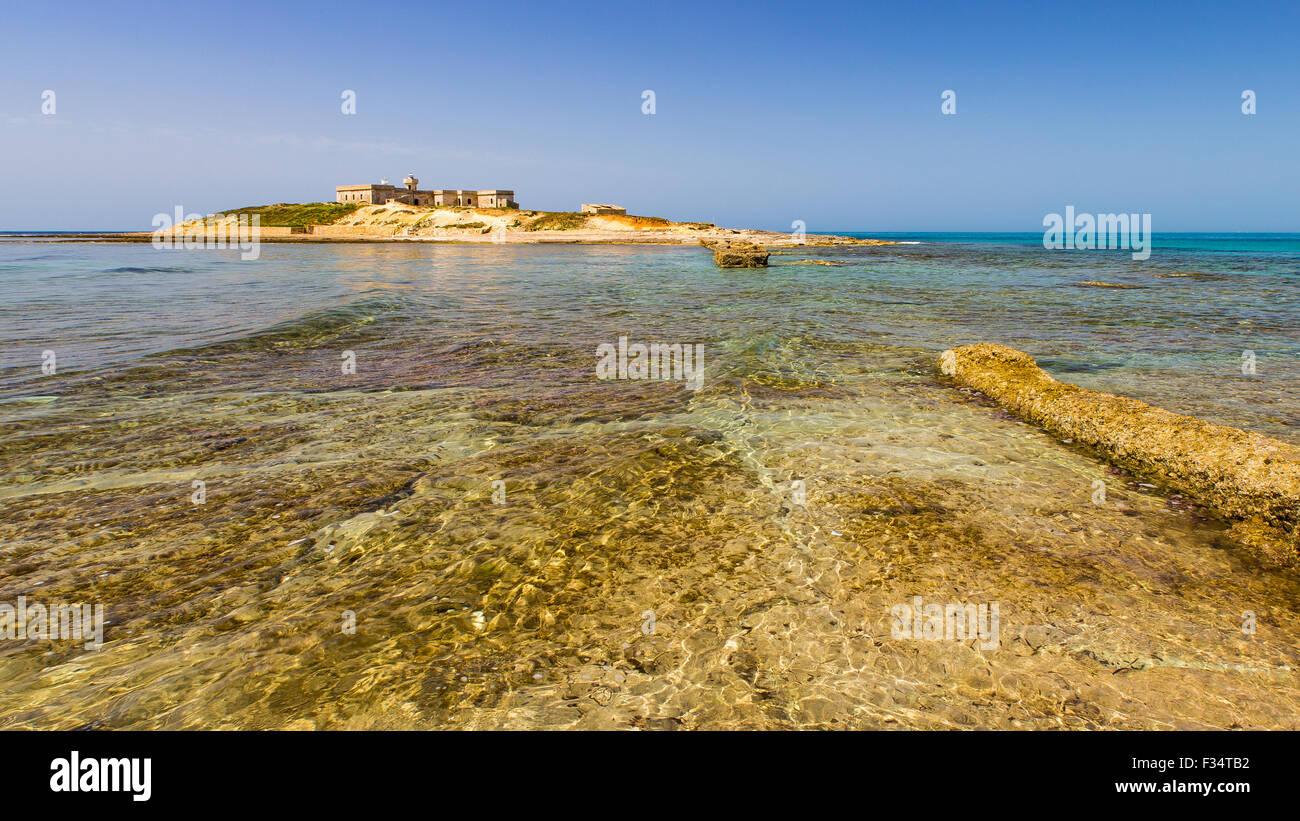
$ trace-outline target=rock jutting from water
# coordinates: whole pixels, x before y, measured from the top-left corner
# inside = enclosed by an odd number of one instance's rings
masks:
[[[741,241],[720,241],[714,242],[705,240],[700,243],[713,251],[715,264],[722,268],[760,268],[768,266],[769,252],[765,247],[756,243]]]
[[[1300,448],[1256,433],[1211,423],[1155,407],[1135,399],[1089,390],[1057,381],[1025,353],[1002,345],[983,343],[946,350],[939,357],[940,372],[963,385],[978,390],[1015,415],[1060,436],[1091,447],[1118,466],[1160,480],[1233,521],[1231,536],[1271,564],[1289,566],[1300,564]]]
[[[1113,283],[1101,281],[1090,280],[1078,282],[1078,285],[1114,289],[1136,289],[1140,287],[1134,285],[1118,283]]]

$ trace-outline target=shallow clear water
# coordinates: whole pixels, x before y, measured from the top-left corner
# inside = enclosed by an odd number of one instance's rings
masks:
[[[688,727],[1295,727],[1300,697],[1296,575],[1259,568],[1224,538],[1224,526],[1186,501],[1117,472],[935,376],[937,353],[952,345],[991,340],[1026,350],[1058,378],[1296,442],[1300,414],[1300,241],[1201,237],[1161,245],[1145,264],[1122,252],[1048,252],[1021,237],[923,237],[913,246],[789,249],[762,271],[718,271],[702,248],[265,244],[258,262],[217,251],[157,251],[146,245],[0,242],[0,501],[0,600],[102,601],[109,621],[100,651],[65,642],[0,641],[0,727]],[[596,379],[597,345],[628,341],[703,344],[704,383]],[[915,597],[943,604],[999,604],[1000,642],[893,638],[890,609]],[[42,375],[42,352],[55,351],[58,372]],[[1254,352],[1256,374],[1242,374],[1243,351]],[[1242,633],[1243,612],[1255,613],[1257,633]],[[192,481],[205,482],[205,502],[192,503]],[[1106,483],[1106,504],[1092,502],[1097,479]],[[346,351],[355,354],[355,374],[340,372]]]

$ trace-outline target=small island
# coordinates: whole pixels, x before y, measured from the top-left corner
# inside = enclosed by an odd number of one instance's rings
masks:
[[[408,174],[401,187],[387,183],[337,186],[335,202],[287,203],[241,207],[182,221],[179,207],[174,221],[161,214],[152,232],[62,234],[39,237],[52,241],[164,242],[203,248],[205,237],[224,237],[251,230],[257,242],[379,242],[522,243],[704,245],[713,250],[720,267],[765,267],[767,248],[810,245],[886,245],[892,242],[840,236],[725,228],[706,222],[676,222],[660,217],[631,215],[618,205],[583,203],[579,212],[520,209],[513,190],[419,189],[419,178]]]
[[[175,236],[202,236],[256,215],[261,242],[376,242],[421,241],[469,243],[538,243],[695,245],[720,242],[751,243],[769,247],[803,245],[872,245],[886,242],[828,235],[808,236],[762,230],[725,228],[702,222],[676,222],[659,217],[612,213],[563,212],[459,205],[415,205],[393,200],[384,204],[338,203],[281,204],[235,208],[167,229]],[[121,237],[148,241],[154,234],[144,232]]]

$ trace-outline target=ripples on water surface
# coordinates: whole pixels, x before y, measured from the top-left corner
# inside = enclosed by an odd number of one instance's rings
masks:
[[[1031,245],[983,241],[868,248],[809,248],[774,256],[768,271],[719,271],[701,248],[372,245],[266,245],[255,263],[224,252],[161,252],[139,245],[0,243],[0,463],[0,601],[103,602],[109,622],[101,651],[70,642],[0,641],[0,726],[150,728],[877,728],[1295,727],[1300,697],[1296,576],[1254,566],[1206,513],[1105,466],[934,377],[937,352],[956,344],[993,340],[1025,350],[1060,378],[1299,443],[1300,251],[1294,241],[1228,254],[1213,242],[1159,250],[1146,264],[1117,253],[1046,252]],[[595,347],[623,335],[633,342],[703,342],[705,385],[595,380]],[[920,595],[927,602],[1000,604],[1000,644],[891,639],[890,607]],[[41,376],[41,352],[56,351],[58,375]],[[1242,350],[1256,352],[1257,376],[1241,375]],[[1091,504],[1094,479],[1108,482],[1107,505]],[[356,375],[340,374],[342,352],[355,351]],[[191,504],[193,480],[206,482],[206,503]],[[1077,285],[1089,279],[1137,286],[1120,290]],[[1257,613],[1258,633],[1242,634],[1245,610]],[[806,482],[806,505],[793,499],[793,481]],[[341,630],[345,610],[356,614],[355,634]],[[505,481],[505,504],[493,502],[494,480]]]

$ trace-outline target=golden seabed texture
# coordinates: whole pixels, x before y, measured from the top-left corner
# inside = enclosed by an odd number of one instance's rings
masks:
[[[1258,434],[1170,412],[1130,398],[1085,389],[1056,381],[1026,354],[1005,346],[984,343],[944,350],[939,359],[941,373],[983,393],[1018,416],[1096,450],[1121,467],[1158,480],[1235,521],[1231,534],[1267,562],[1288,567],[1300,561],[1300,448]]]
[[[150,247],[113,242],[10,251],[34,278],[23,302],[64,322],[58,374],[0,369],[0,547],[0,601],[103,605],[103,647],[31,637],[0,640],[0,728],[135,729],[964,729],[1300,729],[1300,572],[1263,563],[1192,495],[1097,460],[1098,452],[1022,420],[934,370],[939,352],[965,338],[994,338],[1029,351],[1057,376],[1300,445],[1300,356],[1262,354],[1258,378],[1239,371],[1241,348],[1286,352],[1293,315],[1290,279],[1242,271],[1156,281],[1125,257],[1110,267],[1039,268],[1038,251],[838,246],[778,254],[762,272],[718,270],[702,248],[292,244],[266,249],[258,267],[183,251],[162,271]],[[600,349],[628,341],[702,345],[703,379],[600,379]],[[997,612],[996,636],[935,638],[894,616],[917,603]],[[1130,290],[1077,288],[1091,279],[1165,284]],[[172,338],[177,317],[212,330]],[[1240,512],[1282,510],[1262,494]],[[1077,427],[1106,416],[1080,406]],[[1183,260],[1160,271],[1200,270]],[[72,271],[78,288],[56,287]]]
[[[1242,572],[1237,555],[1216,546],[1222,528],[1154,492],[1116,478],[1108,506],[1087,502],[1096,463],[1039,432],[961,397],[923,371],[931,352],[777,334],[712,341],[707,385],[595,382],[587,344],[553,356],[542,380],[510,341],[463,345],[405,371],[377,370],[354,389],[308,390],[322,371],[295,337],[220,345],[103,380],[86,398],[16,411],[4,436],[3,597],[104,601],[109,622],[101,651],[51,641],[0,644],[0,725],[9,728],[943,728],[1293,728],[1300,713],[1293,578],[1272,571]],[[896,639],[891,610],[916,598],[1000,607],[999,643]],[[425,331],[407,340],[360,334],[347,340],[369,362],[394,346],[427,350]],[[491,385],[456,382],[492,361]],[[201,379],[183,375],[187,356],[208,363]],[[193,478],[206,480],[206,504],[188,499]],[[1243,635],[1242,611],[1257,613],[1259,634]]]

